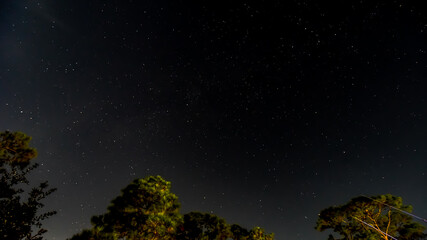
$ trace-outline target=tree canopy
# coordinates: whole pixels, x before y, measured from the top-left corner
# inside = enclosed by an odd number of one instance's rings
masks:
[[[108,212],[102,215],[93,217],[91,221],[96,231],[97,235],[104,236],[111,236],[119,239],[123,238],[146,239],[150,239],[154,240],[159,239],[172,239],[177,225],[181,223],[182,219],[178,212],[180,206],[177,196],[170,192],[171,183],[163,179],[159,176],[151,176],[144,179],[137,179],[122,190],[122,194],[113,200],[108,208]]]
[[[39,213],[39,210],[45,206],[40,201],[56,190],[49,187],[47,182],[42,182],[37,186],[26,192],[23,188],[23,185],[30,185],[29,181],[27,178],[27,174],[39,166],[35,163],[31,163],[32,159],[37,156],[37,151],[33,148],[29,147],[30,137],[22,133],[18,132],[13,133],[6,131],[0,133],[0,238],[5,239],[28,239],[37,240],[42,239],[42,235],[48,230],[42,229],[42,221],[56,213],[54,211]]]
[[[329,229],[339,234],[341,240],[365,240],[384,239],[386,240],[396,238],[400,240],[408,240],[425,239],[424,227],[418,223],[413,221],[412,217],[402,212],[403,211],[410,213],[412,210],[412,206],[403,204],[402,198],[387,194],[378,196],[368,197],[362,196],[351,199],[347,204],[339,206],[333,206],[325,209],[320,212],[316,227],[317,231],[323,231]],[[331,234],[328,239],[336,239]]]
[[[182,226],[178,229],[178,233],[177,240],[193,240],[197,239],[204,240],[225,240],[229,239],[238,240],[274,240],[274,233],[267,234],[263,228],[259,227],[255,227],[249,231],[237,224],[233,224],[231,225],[227,224],[225,220],[213,214],[207,213],[191,212],[184,215],[184,222]]]
[[[178,235],[178,239],[187,240],[195,239],[199,239],[226,240],[230,235],[230,228],[227,224],[225,220],[215,215],[207,213],[193,212],[184,215],[184,222],[179,229],[181,230]]]
[[[177,196],[170,191],[171,183],[158,176],[151,176],[144,178],[135,180],[121,191],[121,194],[112,201],[105,214],[92,217],[92,228],[75,235],[70,240],[90,240],[107,239],[116,240],[120,239],[133,240],[147,239],[154,240],[225,240],[229,239],[244,240],[273,240],[273,234],[266,234],[262,228],[256,227],[249,231],[242,227],[236,224],[228,225],[225,220],[213,214],[196,212],[192,212],[182,215],[179,212],[180,205]]]

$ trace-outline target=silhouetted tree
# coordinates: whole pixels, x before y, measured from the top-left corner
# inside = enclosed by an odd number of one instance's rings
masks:
[[[349,203],[341,206],[335,206],[322,210],[319,215],[316,228],[319,232],[327,229],[331,229],[340,235],[339,239],[346,240],[357,240],[392,239],[391,236],[399,239],[412,240],[424,239],[426,235],[423,232],[425,227],[413,221],[412,217],[392,208],[396,208],[408,212],[412,212],[412,207],[409,205],[403,205],[402,198],[388,194],[368,198],[363,196],[352,199]],[[328,239],[335,239],[331,234]]]
[[[249,231],[246,229],[237,224],[233,224],[230,226],[231,238],[234,240],[247,240],[249,237]]]
[[[97,238],[96,235],[93,230],[84,229],[81,233],[79,233],[74,235],[70,240],[96,240],[107,239],[105,238],[100,238],[102,237]]]
[[[225,220],[215,215],[207,213],[191,212],[184,215],[184,221],[183,225],[179,227],[178,239],[183,240],[191,240],[195,239],[206,240],[224,240],[228,239],[231,235],[230,228],[225,221]]]
[[[37,240],[42,239],[42,234],[48,230],[42,228],[42,220],[43,220],[53,215],[57,212],[53,211],[40,214],[39,210],[45,206],[40,202],[57,189],[49,188],[47,181],[42,183],[27,192],[23,190],[23,186],[30,184],[27,178],[28,173],[38,167],[38,163],[31,163],[31,160],[36,157],[37,153],[35,149],[29,146],[30,137],[22,133],[18,132],[13,133],[6,131],[0,133],[0,239],[18,239]]]
[[[225,220],[215,215],[207,213],[193,212],[184,215],[184,223],[179,227],[178,231],[177,240],[224,240],[228,239],[239,240],[274,240],[274,234],[269,234],[265,233],[265,230],[259,227],[255,227],[249,231],[246,229],[236,224],[228,225]]]

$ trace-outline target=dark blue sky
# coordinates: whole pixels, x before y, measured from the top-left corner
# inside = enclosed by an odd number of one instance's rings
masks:
[[[182,204],[182,212],[197,211],[213,212],[231,223],[238,223],[249,228],[257,224],[276,234],[277,239],[327,239],[327,234],[314,231],[317,215],[322,209],[335,204],[342,204],[360,194],[372,195],[389,193],[403,197],[405,203],[413,205],[415,214],[427,216],[425,185],[427,181],[427,109],[426,105],[427,19],[415,1],[392,1],[388,3],[348,1],[340,5],[322,4],[315,1],[235,1],[226,5],[208,1],[40,1],[3,1],[0,6],[0,123],[2,130],[21,131],[33,137],[33,144],[39,151],[38,162],[43,164],[33,176],[34,181],[48,180],[58,191],[46,201],[46,207],[59,210],[59,214],[46,221],[47,239],[64,239],[89,226],[90,216],[104,212],[110,200],[134,178],[158,174],[170,181]]]

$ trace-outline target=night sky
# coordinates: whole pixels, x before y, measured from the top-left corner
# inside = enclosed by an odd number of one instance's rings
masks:
[[[334,4],[315,1],[230,1],[226,5],[216,1],[139,1],[135,0],[95,1],[24,1],[2,0],[0,7],[0,130],[21,131],[33,137],[32,145],[38,149],[37,162],[42,165],[32,175],[32,183],[47,180],[57,191],[45,201],[47,209],[59,210],[58,214],[46,221],[47,239],[64,239],[90,226],[90,217],[105,212],[110,201],[133,179],[159,174],[172,183],[172,191],[177,194],[182,205],[181,212],[197,211],[210,212],[246,227],[261,226],[276,235],[276,239],[326,239],[328,234],[316,232],[314,228],[318,213],[328,206],[346,203],[350,198],[360,195],[392,194],[403,197],[404,203],[413,205],[415,214],[427,217],[427,147],[427,16],[419,1],[343,1]]]

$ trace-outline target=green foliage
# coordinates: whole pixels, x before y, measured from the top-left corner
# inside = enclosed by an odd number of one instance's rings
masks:
[[[209,213],[191,212],[182,216],[179,212],[179,205],[177,196],[170,192],[171,183],[163,179],[159,176],[150,176],[143,179],[137,179],[123,189],[121,195],[115,198],[111,203],[106,214],[96,216],[92,218],[92,229],[84,230],[80,233],[73,236],[70,240],[116,240],[120,239],[133,240],[164,240],[225,240],[229,239],[240,240],[273,240],[273,234],[265,234],[264,230],[257,227],[249,231],[238,225],[234,224],[230,226],[221,218]]]
[[[41,239],[46,230],[42,228],[42,220],[54,215],[54,211],[38,214],[39,210],[45,206],[40,202],[57,189],[49,188],[47,182],[40,183],[38,186],[33,188],[27,193],[22,189],[23,185],[29,185],[27,174],[39,166],[30,162],[37,154],[36,149],[29,147],[30,137],[22,133],[17,132],[13,133],[7,131],[0,133],[0,228],[0,238],[5,239],[32,239],[37,240]]]
[[[29,147],[29,142],[31,139],[31,137],[19,132],[12,133],[7,131],[0,133],[0,168],[7,164],[14,166],[18,165],[22,168],[29,164],[31,159],[35,158],[37,155],[36,149]]]
[[[264,229],[259,227],[254,227],[249,233],[249,240],[273,240],[274,238],[274,233],[266,234]]]
[[[330,207],[321,211],[318,218],[316,228],[319,231],[330,229],[339,234],[341,240],[351,240],[390,239],[384,233],[399,239],[422,239],[426,236],[423,232],[425,228],[421,225],[413,221],[411,217],[399,211],[394,210],[390,206],[400,209],[407,212],[412,212],[412,207],[408,205],[403,205],[402,198],[388,195],[381,195],[368,198],[363,196],[352,199],[349,203],[341,206],[336,206]],[[336,239],[330,236],[329,239]],[[367,224],[372,226],[370,228]]]
[[[75,236],[71,239],[93,239],[151,239],[153,240],[162,239],[166,240],[174,238],[177,225],[182,223],[182,218],[179,212],[179,205],[177,196],[170,192],[171,183],[163,179],[159,176],[151,176],[143,179],[137,179],[122,190],[122,194],[113,200],[108,208],[108,213],[98,216],[96,216],[91,219],[93,227],[91,235],[86,231],[82,233],[83,236]]]

